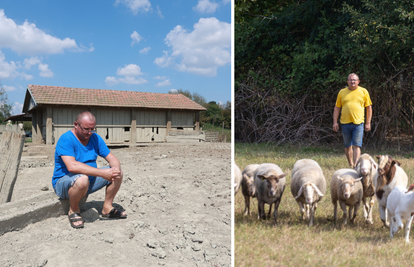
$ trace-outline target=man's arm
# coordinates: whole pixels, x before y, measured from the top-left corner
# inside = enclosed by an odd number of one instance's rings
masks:
[[[365,131],[369,131],[371,130],[371,126],[372,112],[372,104],[371,106],[367,106],[366,109],[366,118],[365,127]]]
[[[335,105],[334,109],[333,118],[333,129],[336,133],[339,129],[338,121],[340,110],[340,108]]]
[[[76,161],[75,157],[69,156],[61,156],[61,157],[69,172],[79,174],[83,174],[85,175],[101,177],[112,182],[115,178],[120,177],[121,173],[120,169],[115,166],[110,165],[111,167],[112,168],[103,169],[95,168],[81,162]]]

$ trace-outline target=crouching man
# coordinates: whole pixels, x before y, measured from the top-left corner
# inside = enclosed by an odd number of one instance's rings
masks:
[[[55,164],[52,183],[55,192],[60,199],[69,199],[70,206],[68,214],[70,225],[74,228],[83,228],[84,221],[80,214],[79,202],[85,196],[106,187],[106,193],[102,211],[102,218],[127,218],[126,212],[118,210],[113,207],[113,201],[121,185],[123,176],[119,160],[112,154],[102,138],[95,131],[96,121],[95,116],[91,113],[86,111],[79,114],[74,123],[74,128],[62,135],[59,139],[56,145],[54,158]],[[106,159],[110,167],[97,168],[96,160],[98,155]]]

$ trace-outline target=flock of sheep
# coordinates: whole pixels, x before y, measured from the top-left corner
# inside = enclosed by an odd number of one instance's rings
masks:
[[[375,197],[378,201],[380,217],[385,227],[389,227],[391,238],[404,227],[403,219],[405,222],[405,241],[409,243],[409,234],[414,212],[414,185],[407,189],[408,177],[398,162],[388,155],[376,156],[378,165],[369,154],[364,154],[359,157],[355,169],[341,169],[334,172],[330,183],[331,199],[334,209],[334,221],[337,222],[337,207],[338,201],[343,213],[343,225],[347,224],[348,220],[353,223],[362,202],[365,222],[373,225],[372,213]],[[258,219],[265,219],[264,203],[271,205],[267,216],[271,215],[272,206],[274,206],[274,223],[277,224],[278,210],[286,184],[286,174],[277,164],[266,163],[249,165],[241,172],[238,166],[234,163],[234,182],[235,194],[239,191],[240,187],[245,200],[245,210],[244,215],[250,215],[250,197],[256,197],[258,202]],[[291,176],[291,192],[299,206],[302,221],[308,219],[308,226],[313,225],[318,202],[322,199],[326,192],[326,181],[321,168],[317,162],[311,159],[301,159],[294,164]]]

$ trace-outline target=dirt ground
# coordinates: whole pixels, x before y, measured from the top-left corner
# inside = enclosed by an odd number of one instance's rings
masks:
[[[0,236],[0,266],[196,266],[231,266],[231,147],[230,143],[203,143],[201,144],[163,144],[132,148],[111,148],[112,153],[118,157],[121,162],[124,175],[123,184],[115,200],[115,205],[124,209],[129,214],[126,220],[101,220],[101,212],[104,195],[104,189],[89,196],[81,214],[86,221],[84,229],[72,229],[66,215],[32,224],[19,231],[10,232]],[[12,201],[53,190],[51,185],[54,146],[29,146],[23,153],[17,180],[14,188]],[[97,165],[104,166],[106,160],[100,159]]]

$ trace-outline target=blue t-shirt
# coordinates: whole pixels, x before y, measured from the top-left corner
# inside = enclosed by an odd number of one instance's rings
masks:
[[[58,179],[70,173],[67,168],[62,159],[61,156],[73,156],[76,161],[84,163],[92,167],[97,167],[96,159],[98,155],[105,158],[110,152],[109,148],[107,146],[102,138],[98,134],[94,133],[91,136],[87,145],[85,147],[70,130],[61,136],[58,141],[55,150],[55,166],[52,181],[53,188],[54,188]]]

